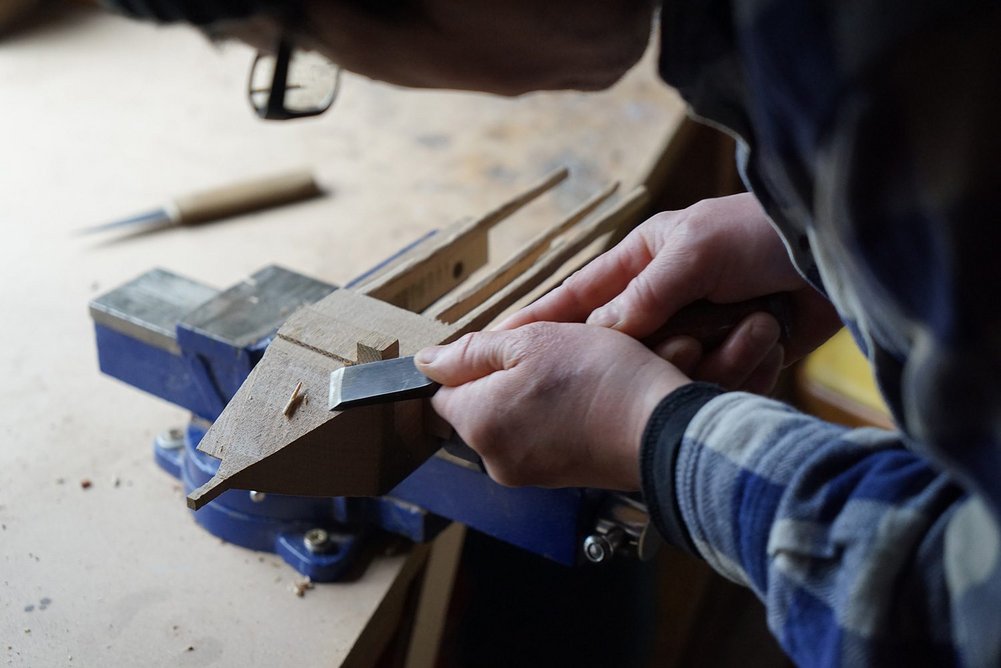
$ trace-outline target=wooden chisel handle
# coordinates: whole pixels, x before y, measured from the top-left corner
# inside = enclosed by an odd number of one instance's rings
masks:
[[[323,194],[310,171],[303,170],[264,177],[176,198],[168,209],[170,217],[176,224],[190,225],[208,222],[244,213],[311,198]]]
[[[672,337],[683,335],[693,337],[701,343],[704,353],[712,350],[722,344],[730,333],[748,316],[756,312],[765,312],[771,314],[778,321],[782,331],[781,340],[789,339],[792,317],[792,304],[789,295],[785,293],[776,293],[741,302],[726,304],[713,303],[707,300],[700,300],[685,307],[653,334],[643,339],[643,343],[651,348]]]

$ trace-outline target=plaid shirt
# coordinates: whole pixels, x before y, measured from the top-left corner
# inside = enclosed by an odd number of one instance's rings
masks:
[[[1001,665],[1001,310],[992,299],[1001,282],[1001,131],[1001,5],[996,2],[768,0],[687,2],[674,0],[663,7],[662,73],[687,99],[697,115],[733,131],[746,180],[769,212],[801,273],[829,296],[869,359],[901,432],[843,428],[812,418],[770,399],[693,384],[664,399],[648,426],[643,449],[643,489],[654,520],[673,543],[698,553],[719,572],[752,588],[765,603],[770,627],[788,653],[801,665]]]

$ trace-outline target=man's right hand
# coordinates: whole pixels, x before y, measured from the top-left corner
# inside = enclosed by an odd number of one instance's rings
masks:
[[[727,388],[763,392],[770,390],[781,367],[801,358],[837,331],[841,323],[831,303],[804,280],[792,264],[783,242],[753,195],[743,194],[699,202],[686,210],[658,214],[636,228],[621,243],[580,270],[551,293],[505,320],[498,328],[509,329],[537,321],[578,322],[609,327],[641,339],[653,333],[685,306],[701,299],[724,304],[782,292],[789,293],[793,305],[792,322],[787,323],[791,337],[780,342],[781,326],[771,315],[761,312],[747,316],[718,348],[705,352],[697,340],[682,335],[660,343],[655,350],[696,379],[719,383]]]

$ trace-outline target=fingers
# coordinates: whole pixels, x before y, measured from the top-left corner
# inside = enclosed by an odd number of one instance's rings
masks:
[[[455,386],[470,382],[509,367],[513,362],[509,353],[511,348],[508,343],[513,333],[492,331],[468,334],[451,344],[443,346],[433,346],[420,350],[415,357],[415,363],[419,371],[435,381],[445,386]]]
[[[593,311],[587,319],[588,324],[616,329],[637,338],[641,338],[654,332],[684,305],[698,298],[702,293],[697,274],[690,270],[686,262],[672,252],[661,252],[629,282],[625,289],[603,306]]]
[[[448,356],[463,357],[468,374],[452,374],[455,379],[487,374],[460,385],[441,387],[431,400],[435,409],[482,458],[491,478],[504,485],[571,486],[594,486],[611,489],[636,490],[639,486],[639,447],[650,415],[662,398],[690,380],[635,339],[611,330],[574,323],[536,323],[511,332],[492,332],[493,336],[469,338],[443,349],[427,368],[450,365]]]
[[[705,267],[700,254],[662,247],[653,234],[641,229],[632,234],[618,246],[600,257],[572,276],[559,288],[502,323],[501,328],[514,328],[533,321],[579,322],[616,329],[636,338],[641,338],[655,331],[682,307],[704,295],[715,278],[713,267]]]
[[[653,348],[654,352],[663,359],[671,363],[686,375],[691,375],[701,359],[703,350],[700,342],[695,338],[688,336],[676,336],[661,342]]]
[[[772,348],[758,367],[744,383],[741,389],[748,392],[764,395],[769,393],[774,389],[781,371],[785,362],[785,354],[784,347],[780,344]]]
[[[635,231],[613,248],[600,256],[572,275],[553,291],[503,321],[494,329],[512,329],[534,322],[584,322],[591,314],[593,310],[605,304],[622,291],[650,260],[652,256],[647,247],[646,241]]]
[[[746,317],[718,348],[711,352],[699,363],[694,375],[697,379],[716,383],[728,389],[740,388],[752,378],[756,384],[761,384],[778,373],[770,371],[777,348],[779,356],[782,352],[779,343],[781,328],[778,322],[769,313],[757,312]],[[766,366],[765,370],[759,371],[761,366]],[[778,364],[781,365],[782,361],[780,356]]]

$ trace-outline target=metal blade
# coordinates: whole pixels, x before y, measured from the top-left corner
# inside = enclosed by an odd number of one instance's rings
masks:
[[[404,357],[344,367],[331,372],[329,392],[329,410],[343,410],[347,408],[431,396],[441,386],[417,370],[412,357]]]
[[[125,219],[90,227],[83,228],[76,231],[77,234],[84,235],[102,232],[123,227],[127,227],[135,225],[154,224],[165,224],[173,222],[166,209],[157,209],[130,217]]]

